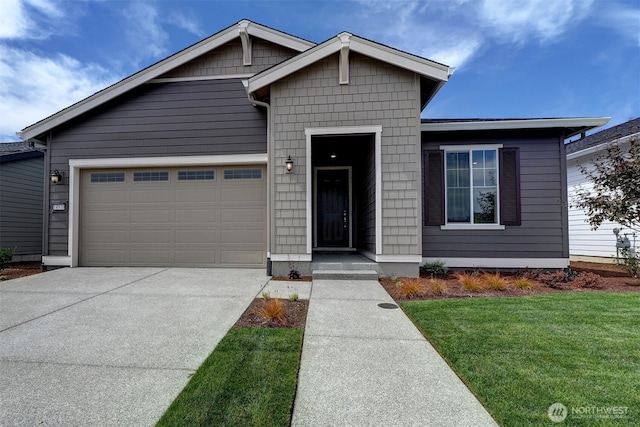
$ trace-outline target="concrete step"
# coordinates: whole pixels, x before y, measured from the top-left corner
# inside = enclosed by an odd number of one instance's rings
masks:
[[[342,262],[312,262],[311,267],[312,271],[323,270],[377,270],[378,266],[375,262],[366,260],[354,262],[350,261]]]
[[[375,270],[313,270],[312,274],[313,280],[378,280],[378,272]]]

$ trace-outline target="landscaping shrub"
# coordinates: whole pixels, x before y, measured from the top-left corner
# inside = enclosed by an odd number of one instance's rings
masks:
[[[5,269],[8,268],[12,260],[14,254],[14,250],[11,248],[0,248],[0,271]]]
[[[519,277],[514,281],[514,285],[519,289],[529,289],[532,285],[532,281],[530,278],[526,277]]]
[[[448,269],[443,261],[434,261],[436,262],[425,263],[420,269],[420,273],[423,274],[433,276],[442,276],[447,275]]]
[[[602,277],[594,273],[584,272],[577,275],[573,280],[574,285],[580,288],[598,288],[603,285],[603,281]]]
[[[479,292],[482,287],[482,282],[479,276],[475,274],[465,273],[459,273],[455,276],[460,282],[465,290],[472,292]]]
[[[626,269],[633,278],[637,278],[640,271],[640,256],[635,252],[627,248],[622,250],[622,259],[624,268]]]
[[[276,322],[282,325],[286,324],[286,311],[284,307],[283,302],[279,299],[276,298],[272,299],[266,299],[261,314],[267,322]]]
[[[488,288],[495,290],[501,291],[507,288],[507,280],[501,276],[497,271],[495,274],[487,273],[483,273],[482,279]]]
[[[403,297],[410,299],[419,296],[422,292],[422,287],[419,279],[408,278],[398,282],[397,281],[396,285]]]
[[[564,270],[559,270],[555,272],[549,272],[541,274],[538,276],[537,280],[543,283],[552,288],[559,289],[564,289],[568,283],[572,281],[577,275],[577,274],[569,269]]]
[[[431,290],[435,295],[443,295],[447,293],[447,288],[445,284],[442,280],[434,278],[430,280]]]

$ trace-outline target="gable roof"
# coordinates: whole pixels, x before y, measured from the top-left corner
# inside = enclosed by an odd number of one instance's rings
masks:
[[[469,119],[421,119],[421,131],[429,131],[433,132],[442,131],[464,131],[499,130],[561,128],[566,130],[565,138],[593,129],[606,124],[610,119],[610,117],[576,117],[572,118],[532,118],[488,119],[475,118]]]
[[[312,64],[344,49],[362,54],[393,65],[416,73],[432,81],[436,82],[431,89],[427,101],[432,98],[453,73],[454,68],[431,60],[414,55],[359,37],[347,32],[343,32],[291,58],[265,70],[248,79],[248,92],[252,94],[266,88],[275,82]]]
[[[252,36],[266,40],[297,51],[305,51],[316,44],[311,42],[265,26],[246,20],[242,20],[237,23],[150,66],[38,122],[23,129],[18,135],[25,141],[39,136],[51,129],[70,120],[119,96],[190,61],[230,41],[240,37],[241,32],[245,32]]]
[[[640,117],[595,133],[567,144],[566,147],[566,153],[571,154],[591,148],[602,144],[611,141],[630,135],[640,133]]]

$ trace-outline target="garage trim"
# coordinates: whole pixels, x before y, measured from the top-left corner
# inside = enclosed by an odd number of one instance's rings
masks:
[[[228,155],[200,156],[116,158],[84,159],[69,159],[69,224],[68,247],[68,257],[43,257],[43,264],[48,265],[67,265],[71,267],[77,267],[79,262],[79,238],[80,232],[79,228],[80,206],[80,172],[83,169],[155,167],[217,166],[232,165],[267,165],[267,153],[262,154],[250,154]],[[267,227],[269,228],[271,223],[269,209],[267,209]],[[267,249],[269,246],[269,233],[267,233]],[[267,191],[269,191],[269,185],[267,172]]]

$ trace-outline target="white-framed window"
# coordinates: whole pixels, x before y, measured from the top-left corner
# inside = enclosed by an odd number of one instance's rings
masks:
[[[499,180],[498,151],[501,146],[493,145],[489,146],[459,146],[443,147],[445,156],[444,163],[445,174],[446,225],[459,225],[488,226],[500,224],[499,211]]]

